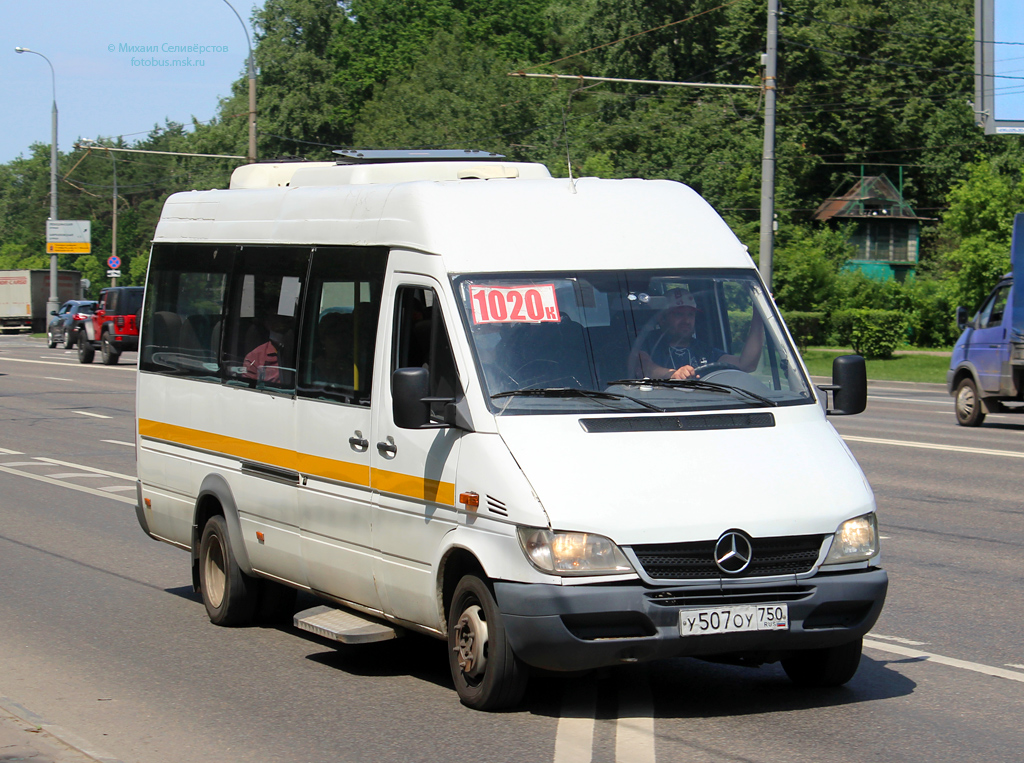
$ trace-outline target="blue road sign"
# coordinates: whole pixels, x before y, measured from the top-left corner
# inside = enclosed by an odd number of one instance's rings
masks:
[[[107,264],[110,269],[116,269],[120,267],[121,263],[120,258],[115,255],[111,255],[107,260]]]

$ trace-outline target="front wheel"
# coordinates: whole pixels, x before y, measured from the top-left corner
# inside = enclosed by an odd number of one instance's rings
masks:
[[[799,686],[819,688],[840,686],[852,679],[858,668],[862,651],[862,638],[851,642],[833,647],[802,651],[782,660],[782,666],[789,678]]]
[[[52,329],[48,334],[48,349],[54,349],[57,345],[57,341],[53,337]]]
[[[958,385],[955,397],[955,410],[957,423],[962,426],[973,427],[981,425],[986,416],[975,384],[972,378],[966,376]]]
[[[223,516],[215,515],[208,520],[204,528],[200,544],[199,559],[200,586],[203,600],[210,619],[214,624],[225,626],[240,626],[252,623],[255,618],[258,595],[258,581],[246,575],[238,566],[230,546],[226,522]]]
[[[78,338],[78,358],[80,363],[86,364],[93,363],[95,352],[88,339],[80,335]]]
[[[520,701],[525,691],[528,676],[526,667],[515,655],[508,640],[502,617],[489,587],[483,580],[473,574],[461,578],[455,590],[448,616],[448,639],[450,667],[457,692],[463,704],[475,709],[489,711],[512,707]]]

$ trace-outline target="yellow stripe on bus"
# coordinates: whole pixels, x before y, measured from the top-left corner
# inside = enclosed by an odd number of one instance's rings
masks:
[[[148,420],[140,419],[138,425],[141,436],[199,449],[290,470],[313,477],[319,477],[368,488],[372,479],[373,487],[381,491],[432,502],[455,505],[454,484],[380,469],[374,469],[353,463],[316,456],[195,429]]]

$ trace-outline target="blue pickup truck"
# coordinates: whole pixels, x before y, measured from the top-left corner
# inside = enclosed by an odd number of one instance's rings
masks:
[[[1014,221],[1011,251],[1011,272],[1006,274],[992,290],[975,315],[969,319],[966,308],[957,307],[957,323],[962,332],[954,347],[947,376],[948,391],[954,396],[957,423],[963,426],[979,426],[988,413],[1024,413],[1024,288],[1014,289],[1014,281],[1024,285],[1024,214],[1017,214]]]

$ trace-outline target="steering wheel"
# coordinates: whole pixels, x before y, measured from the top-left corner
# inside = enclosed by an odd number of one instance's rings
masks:
[[[583,388],[583,384],[573,376],[564,374],[559,361],[548,359],[532,359],[523,364],[509,374],[513,381],[521,388],[538,384],[547,385],[554,381],[571,380],[578,388]]]
[[[532,359],[522,364],[515,369],[508,372],[510,377],[518,384],[524,384],[529,382],[536,381],[545,376],[546,373],[557,372],[558,366],[558,361],[547,359]]]
[[[695,377],[700,378],[719,372],[730,370],[741,371],[743,370],[734,364],[726,362],[714,362],[699,366],[694,368],[694,373]]]

